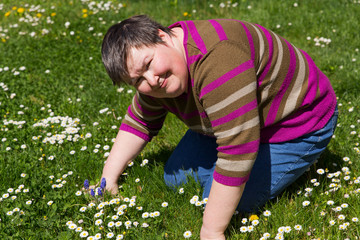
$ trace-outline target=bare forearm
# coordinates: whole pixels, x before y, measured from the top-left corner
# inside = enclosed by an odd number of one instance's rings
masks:
[[[208,201],[205,210],[203,217],[203,225],[201,231],[201,239],[225,239],[224,233],[234,213],[242,195],[245,185],[237,186],[227,186],[219,183],[214,180],[213,181]]]
[[[126,168],[128,163],[136,157],[142,150],[146,146],[147,142],[133,134],[123,131],[119,131],[114,144],[110,152],[110,154],[103,169],[102,177],[106,178],[107,183],[116,183],[119,177]]]

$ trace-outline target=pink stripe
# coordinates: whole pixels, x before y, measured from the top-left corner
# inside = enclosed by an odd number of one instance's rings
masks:
[[[126,124],[122,123],[120,127],[120,130],[128,132],[133,134],[145,140],[146,141],[150,142],[152,138],[148,135]]]
[[[215,171],[214,170],[213,176],[214,180],[219,183],[229,186],[239,186],[247,182],[250,176],[250,172],[247,176],[243,177],[231,177],[225,176],[220,174]]]
[[[252,36],[250,32],[244,23],[240,21],[237,21],[241,23],[246,33],[248,40],[251,51],[251,58],[253,62],[255,59],[255,51],[254,44]]]
[[[195,62],[200,60],[203,56],[202,54],[198,54],[198,55],[189,56],[188,59],[188,64],[189,66]]]
[[[188,31],[186,23],[182,21],[178,22],[177,22],[169,26],[169,28],[170,28],[178,27],[180,25],[182,29],[184,34],[184,38],[183,43],[184,48],[187,60],[187,63],[189,58],[188,53],[187,45],[188,39]],[[190,66],[188,62],[188,70],[190,70]]]
[[[144,113],[151,116],[155,115],[159,115],[163,113],[163,112],[158,111],[156,112],[149,111],[145,109],[139,104],[138,99],[139,98],[135,98],[135,101],[139,109]]]
[[[131,110],[131,104],[128,108],[128,113],[134,120],[151,129],[161,129],[161,128],[163,124],[164,123],[156,124],[149,124],[145,122],[140,120],[140,119],[135,116]]]
[[[187,24],[189,28],[190,33],[197,46],[203,55],[207,53],[207,51],[206,47],[199,33],[198,32],[196,27],[193,21],[186,21]]]
[[[215,20],[209,20],[209,21],[215,29],[219,37],[220,41],[227,40],[228,40],[228,39],[225,32],[220,24]]]
[[[228,81],[229,80],[247,70],[253,67],[253,62],[252,60],[248,60],[248,61],[243,63],[235,68],[231,70],[214,81],[210,83],[202,89],[201,90],[199,97],[200,100],[204,95],[205,95],[217,88]]]
[[[258,151],[260,140],[260,139],[254,141],[242,144],[236,145],[231,145],[218,147],[217,149],[219,152],[231,155],[238,155],[250,153],[254,153],[254,152]]]
[[[204,112],[200,112],[199,114],[201,117],[202,118],[207,118],[207,115],[205,111]]]
[[[243,106],[227,115],[221,118],[211,121],[212,127],[215,127],[226,123],[234,119],[239,117],[248,112],[256,108],[257,106],[257,99],[256,99],[251,102]]]
[[[294,52],[294,50],[290,43],[289,43],[285,40],[286,43],[288,47],[290,56],[289,68],[286,76],[280,89],[275,97],[271,106],[265,122],[265,126],[268,126],[273,123],[276,117],[278,110],[279,107],[283,97],[287,90],[293,78],[296,67],[296,56]]]
[[[313,102],[316,96],[316,94],[319,82],[319,70],[311,58],[306,52],[302,51],[308,63],[309,70],[308,85],[307,93],[305,98],[302,104],[302,106],[307,105],[312,102]],[[323,89],[324,85],[323,87],[324,84],[330,84],[325,81],[322,81],[322,87]]]
[[[267,64],[263,72],[258,79],[258,86],[260,86],[263,80],[267,74],[269,70],[272,63],[273,51],[273,43],[272,38],[268,30],[263,27],[259,25],[256,25],[261,29],[262,29],[265,35],[269,45],[269,55]]]

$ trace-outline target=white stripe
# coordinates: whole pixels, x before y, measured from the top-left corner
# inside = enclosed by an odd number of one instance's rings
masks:
[[[283,118],[294,110],[296,106],[296,103],[299,97],[302,87],[303,83],[305,80],[305,63],[302,55],[299,50],[295,47],[293,46],[296,51],[297,54],[299,59],[299,71],[293,87],[285,104],[284,113],[283,111],[282,118]]]
[[[221,110],[232,103],[241,98],[247,94],[255,90],[256,90],[256,82],[251,82],[251,83],[244,87],[240,89],[223,100],[216,104],[212,106],[205,109],[205,110],[208,115],[210,114]]]
[[[125,120],[126,120],[137,126],[142,129],[146,132],[147,132],[146,128],[144,128],[144,126],[133,119],[127,114],[125,116]]]
[[[218,139],[227,137],[239,134],[240,132],[251,128],[254,127],[259,124],[259,117],[257,116],[252,119],[247,121],[239,126],[234,127],[234,128],[221,132],[219,132],[215,133],[215,135]]]
[[[218,158],[216,164],[218,167],[222,169],[227,171],[238,172],[245,172],[251,170],[252,167],[254,162],[253,160],[241,160],[233,161],[227,160],[220,158]]]
[[[258,63],[259,67],[258,67],[256,75],[258,76],[260,72],[263,68],[265,66],[260,66],[262,62],[263,64],[264,65],[266,64],[264,60],[263,62],[262,60],[264,56],[264,54],[265,50],[264,52],[265,47],[264,47],[265,45],[263,37],[261,33],[256,26],[250,23],[251,26],[255,29],[259,39],[260,48],[259,53],[260,57],[259,55],[259,61]]]
[[[272,74],[268,83],[266,83],[266,86],[263,91],[261,97],[261,102],[263,102],[268,96],[269,90],[271,86],[273,81],[278,77],[278,73],[280,69],[280,67],[282,63],[283,54],[283,49],[282,44],[279,38],[275,33],[274,35],[277,42],[278,48],[278,55],[274,69]]]

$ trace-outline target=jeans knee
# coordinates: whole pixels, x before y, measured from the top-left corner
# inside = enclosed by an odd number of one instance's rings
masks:
[[[164,175],[164,180],[166,185],[170,187],[175,189],[177,187],[181,185],[186,183],[187,181],[187,176],[180,171],[181,172],[174,173],[176,172],[170,173],[165,172]]]
[[[176,180],[175,175],[166,174],[165,172],[164,176],[164,180],[166,185],[169,187],[175,188],[178,185]]]

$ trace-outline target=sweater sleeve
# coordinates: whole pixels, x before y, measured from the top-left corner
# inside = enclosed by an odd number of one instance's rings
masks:
[[[222,41],[215,45],[201,60],[196,67],[195,76],[196,81],[195,85],[199,100],[203,107],[211,123],[218,146],[218,157],[214,174],[214,179],[221,184],[232,186],[237,186],[241,185],[247,181],[258,152],[260,141],[260,126],[258,110],[257,93],[257,83],[253,60],[251,58],[251,53],[246,46],[230,41]]]
[[[120,127],[120,130],[126,131],[131,133],[147,141],[151,141],[152,137],[156,136],[162,127],[164,121],[167,114],[167,110],[166,110],[158,103],[152,98],[148,96],[136,92],[133,98],[132,103],[129,107]]]

